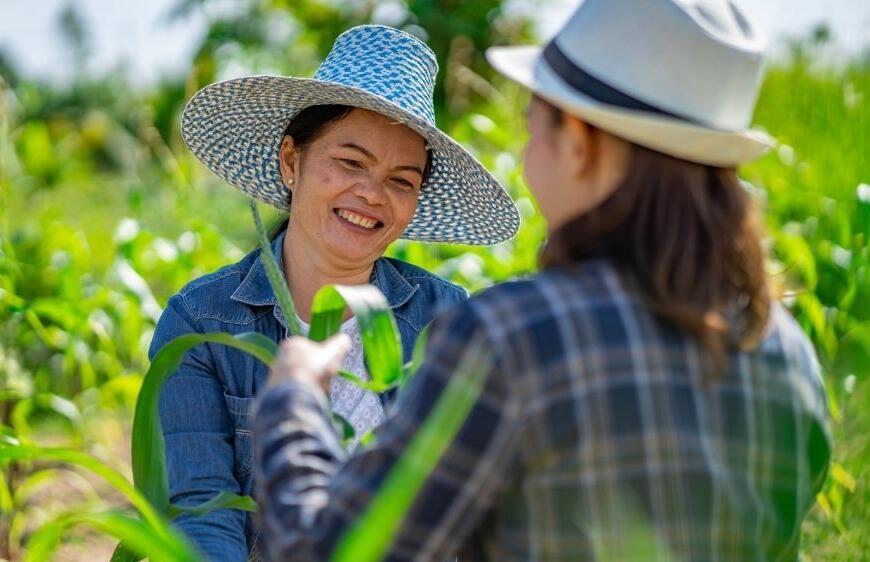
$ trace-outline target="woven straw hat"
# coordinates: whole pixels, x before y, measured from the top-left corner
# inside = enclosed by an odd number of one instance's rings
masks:
[[[465,149],[436,127],[432,97],[438,66],[433,52],[423,43],[407,33],[384,26],[367,25],[352,28],[337,38],[332,49],[312,79],[280,76],[255,76],[218,82],[201,89],[186,105],[182,119],[182,137],[192,153],[214,172],[236,188],[281,210],[289,210],[287,187],[282,184],[278,158],[283,133],[290,122],[302,109],[314,105],[341,104],[374,111],[410,128],[425,138],[432,153],[429,177],[422,186],[416,213],[402,237],[407,239],[474,244],[492,244],[512,238],[519,226],[519,215],[508,194],[493,176]]]

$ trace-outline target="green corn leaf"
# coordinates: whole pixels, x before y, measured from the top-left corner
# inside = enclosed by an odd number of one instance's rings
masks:
[[[169,515],[173,518],[182,514],[205,515],[217,510],[224,509],[235,509],[252,512],[257,510],[255,501],[249,496],[243,496],[233,493],[225,491],[221,491],[213,498],[199,505],[190,507],[186,506],[171,505]]]
[[[60,544],[63,534],[75,525],[85,525],[95,528],[100,532],[114,537],[122,541],[130,550],[140,555],[133,555],[133,559],[140,559],[146,556],[154,562],[195,562],[200,559],[186,540],[174,532],[167,536],[156,532],[154,528],[142,521],[119,511],[83,512],[77,510],[61,514],[42,526],[30,536],[24,558],[24,562],[41,562],[50,559]]]
[[[411,360],[403,366],[403,377],[400,382],[400,386],[404,385],[408,379],[412,377],[419,369],[422,364],[425,357],[426,347],[430,325],[427,325],[421,332],[415,341]]]
[[[810,245],[804,238],[790,233],[773,231],[772,234],[778,253],[782,256],[782,260],[790,270],[794,271],[800,278],[803,284],[811,291],[815,290],[818,280],[817,260]]]
[[[857,483],[855,477],[838,462],[832,462],[830,468],[830,473],[832,480],[842,486],[850,492],[854,493],[856,491]]]
[[[340,377],[351,382],[360,388],[377,393],[382,393],[395,387],[399,384],[384,384],[374,381],[364,380],[349,371],[343,370],[339,370],[337,374]]]
[[[395,320],[384,296],[377,288],[371,285],[349,286],[329,285],[320,289],[315,296],[312,306],[311,328],[308,336],[315,341],[321,341],[336,333],[340,327],[345,307],[350,308],[357,319],[365,352],[366,362],[371,379],[371,384],[361,386],[382,391],[398,383],[403,376],[401,342]]]
[[[73,521],[68,521],[69,515],[65,518],[59,518],[45,524],[32,535],[28,542],[26,551],[23,558],[25,562],[41,562],[52,559],[54,553],[60,545],[60,541],[66,528],[73,525]]]
[[[197,345],[207,342],[223,344],[247,352],[269,365],[274,357],[277,347],[273,341],[259,333],[245,333],[234,336],[224,333],[191,334],[178,337],[166,344],[157,354],[144,378],[136,405],[132,434],[132,464],[135,485],[154,505],[160,513],[168,514],[169,510],[168,478],[165,457],[165,445],[158,413],[158,405],[160,390],[167,377],[178,369],[185,352]]]
[[[261,255],[270,285],[277,299],[291,335],[302,335],[302,329],[297,320],[298,316],[288,287],[283,273],[279,269],[264,226],[253,198],[249,202],[258,235]]]
[[[337,375],[342,378],[349,381],[354,384],[360,387],[365,387],[371,384],[370,381],[366,381],[360,378],[354,374],[348,371],[342,369],[338,371]]]
[[[339,414],[333,412],[332,417],[338,433],[340,433],[342,441],[345,445],[352,440],[355,436],[356,431],[347,419]]]
[[[837,531],[841,535],[846,534],[848,531],[846,526],[843,522],[838,510],[832,503],[829,498],[829,494],[821,491],[816,497],[817,502],[820,507],[826,516],[834,525]]]
[[[30,434],[30,417],[39,412],[50,411],[66,419],[77,434],[83,434],[83,423],[81,414],[77,406],[71,401],[59,395],[50,393],[40,393],[18,402],[13,409],[11,416],[11,422],[18,435],[24,437]]]
[[[138,562],[145,557],[132,551],[121,542],[116,546],[110,559],[110,562]]]
[[[45,486],[49,486],[60,480],[64,481],[65,485],[73,488],[84,496],[86,501],[95,503],[100,500],[100,496],[93,484],[69,466],[61,468],[49,468],[38,470],[27,475],[24,480],[18,482],[12,498],[12,505],[17,508],[27,505],[31,498]]]
[[[147,522],[157,529],[168,529],[168,527],[143,494],[136,490],[122,474],[108,466],[99,459],[83,452],[73,449],[57,447],[44,447],[20,444],[14,444],[7,441],[0,443],[0,462],[13,461],[49,461],[60,462],[81,467],[99,476],[127,498],[126,499],[139,511]]]
[[[377,393],[382,393],[392,388],[397,385],[386,385],[362,379],[348,370],[340,369],[337,373],[338,376],[352,383],[360,388]]]
[[[450,380],[427,418],[386,478],[383,485],[363,515],[342,537],[332,556],[332,562],[374,562],[382,559],[403,519],[423,484],[461,427],[480,393],[491,363],[489,353],[481,346],[472,344],[468,347],[471,351],[461,361],[456,373]]]
[[[311,323],[308,336],[311,340],[320,342],[337,333],[343,321],[343,317],[347,304],[341,293],[333,286],[325,286],[317,292],[312,302]]]
[[[366,432],[360,437],[359,442],[360,446],[364,447],[370,445],[374,441],[375,433],[374,429]]]
[[[0,469],[0,513],[7,514],[11,513],[13,508],[13,496],[10,489],[5,469]],[[0,447],[4,447],[1,444]]]
[[[0,424],[0,445],[7,445],[16,446],[21,445],[21,441],[16,434],[13,429],[9,426]]]

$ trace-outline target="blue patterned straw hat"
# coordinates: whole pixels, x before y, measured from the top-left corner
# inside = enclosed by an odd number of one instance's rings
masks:
[[[278,156],[283,134],[288,124],[301,110],[314,105],[340,104],[371,110],[407,126],[425,138],[432,153],[429,177],[422,187],[416,213],[402,237],[408,239],[475,244],[492,244],[512,238],[519,226],[519,215],[508,194],[493,176],[465,149],[435,126],[433,92],[438,66],[433,52],[423,43],[409,34],[384,26],[367,25],[352,28],[338,37],[331,51],[312,79],[280,76],[255,76],[229,80],[209,85],[198,92],[185,107],[182,120],[183,139],[194,155],[219,176],[237,188],[281,210],[289,210],[287,189],[281,179]]]

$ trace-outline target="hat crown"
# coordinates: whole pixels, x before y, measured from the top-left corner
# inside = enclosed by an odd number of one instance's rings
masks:
[[[552,40],[572,63],[600,81],[645,103],[695,122],[725,131],[734,131],[746,128],[751,120],[762,76],[764,40],[747,16],[730,0],[585,0]]]
[[[363,25],[349,29],[337,38],[330,52],[315,74],[314,79],[357,88],[386,99],[408,112],[434,126],[435,122],[433,96],[438,67],[437,60],[431,49],[418,39],[407,33],[388,27],[376,25]]]

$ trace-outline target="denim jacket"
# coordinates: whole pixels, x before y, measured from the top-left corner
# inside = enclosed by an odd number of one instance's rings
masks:
[[[207,343],[188,350],[178,371],[168,378],[160,395],[160,415],[165,439],[171,503],[185,506],[199,505],[223,490],[253,496],[253,463],[251,416],[250,412],[254,397],[265,384],[268,367],[250,355],[223,345]],[[189,333],[223,332],[233,334],[256,331],[278,342],[287,335],[286,323],[269,284],[260,252],[256,249],[237,263],[193,281],[170,299],[158,323],[149,351],[150,359],[173,338]],[[409,360],[415,339],[438,310],[467,298],[465,290],[422,269],[396,259],[380,258],[375,262],[370,282],[384,293],[396,319],[403,346],[405,361]],[[246,512],[225,509],[203,516],[180,516],[173,522],[209,560],[245,561],[256,541],[251,518]],[[272,246],[281,267],[284,232],[274,240]],[[385,404],[391,397],[382,395]]]

